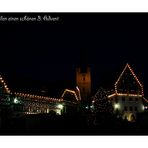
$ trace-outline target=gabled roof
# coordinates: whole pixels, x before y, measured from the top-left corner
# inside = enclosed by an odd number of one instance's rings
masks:
[[[140,82],[132,69],[128,63],[127,63],[125,67],[117,80],[115,84],[115,93],[120,93],[119,90],[120,92],[120,88],[130,89],[131,90],[129,91],[133,91],[131,89],[133,89],[133,88],[138,90],[139,92],[140,90],[140,94],[143,95],[143,86]],[[134,82],[133,84],[131,83]],[[129,88],[124,88],[127,87]],[[132,92],[128,92],[130,93]]]
[[[4,80],[0,74],[0,84],[2,88],[2,91],[5,91],[2,93],[10,93],[10,91]]]
[[[63,100],[70,101],[75,101],[73,102],[78,101],[79,101],[79,99],[75,91],[73,90],[65,89],[61,97]]]
[[[7,86],[4,80],[0,74],[0,85],[2,92],[0,92],[1,93],[6,94],[4,93],[11,94],[9,93],[13,94],[12,93],[16,95],[18,97],[20,97],[27,98],[27,97],[31,99],[31,98],[34,99],[40,99],[48,101],[57,102],[59,102],[64,101],[60,98],[54,98],[40,95],[36,95],[27,93],[19,93],[11,90],[10,92],[10,90]]]

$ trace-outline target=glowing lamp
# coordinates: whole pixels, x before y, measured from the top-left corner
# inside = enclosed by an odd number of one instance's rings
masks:
[[[94,105],[91,105],[90,108],[93,109],[94,109]]]
[[[145,110],[145,108],[143,104],[142,106],[142,110]]]
[[[114,103],[114,108],[117,109],[121,108],[120,107],[120,106],[117,102],[115,105]]]
[[[18,104],[19,102],[17,98],[15,98],[14,101],[15,104]]]
[[[58,104],[57,107],[58,108],[62,110],[64,106],[62,104]]]
[[[85,108],[88,109],[89,109],[87,105]]]

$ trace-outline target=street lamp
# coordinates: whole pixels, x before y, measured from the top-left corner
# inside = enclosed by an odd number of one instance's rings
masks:
[[[16,104],[20,103],[18,102],[20,101],[16,98],[15,97],[13,102]]]
[[[62,104],[58,104],[57,107],[58,108],[62,110],[64,106]]]
[[[120,107],[120,106],[117,102],[115,105],[114,103],[114,108],[117,109],[121,108]]]

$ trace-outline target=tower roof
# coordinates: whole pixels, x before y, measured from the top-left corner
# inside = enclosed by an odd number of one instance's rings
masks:
[[[127,63],[125,67],[117,80],[115,84],[115,92],[118,93],[123,93],[134,94],[138,94],[143,95],[143,86],[140,82],[132,69],[128,63]]]

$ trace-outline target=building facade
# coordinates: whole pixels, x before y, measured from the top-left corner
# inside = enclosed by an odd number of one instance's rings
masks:
[[[11,114],[13,116],[27,114],[36,114],[45,113],[49,113],[51,110],[57,112],[55,113],[60,114],[62,113],[62,109],[60,105],[63,103],[63,99],[61,98],[53,98],[44,96],[32,95],[34,94],[19,93],[10,91],[10,90],[7,86],[3,78],[0,75],[0,111],[3,115],[3,113],[8,111],[9,113],[7,114]]]

